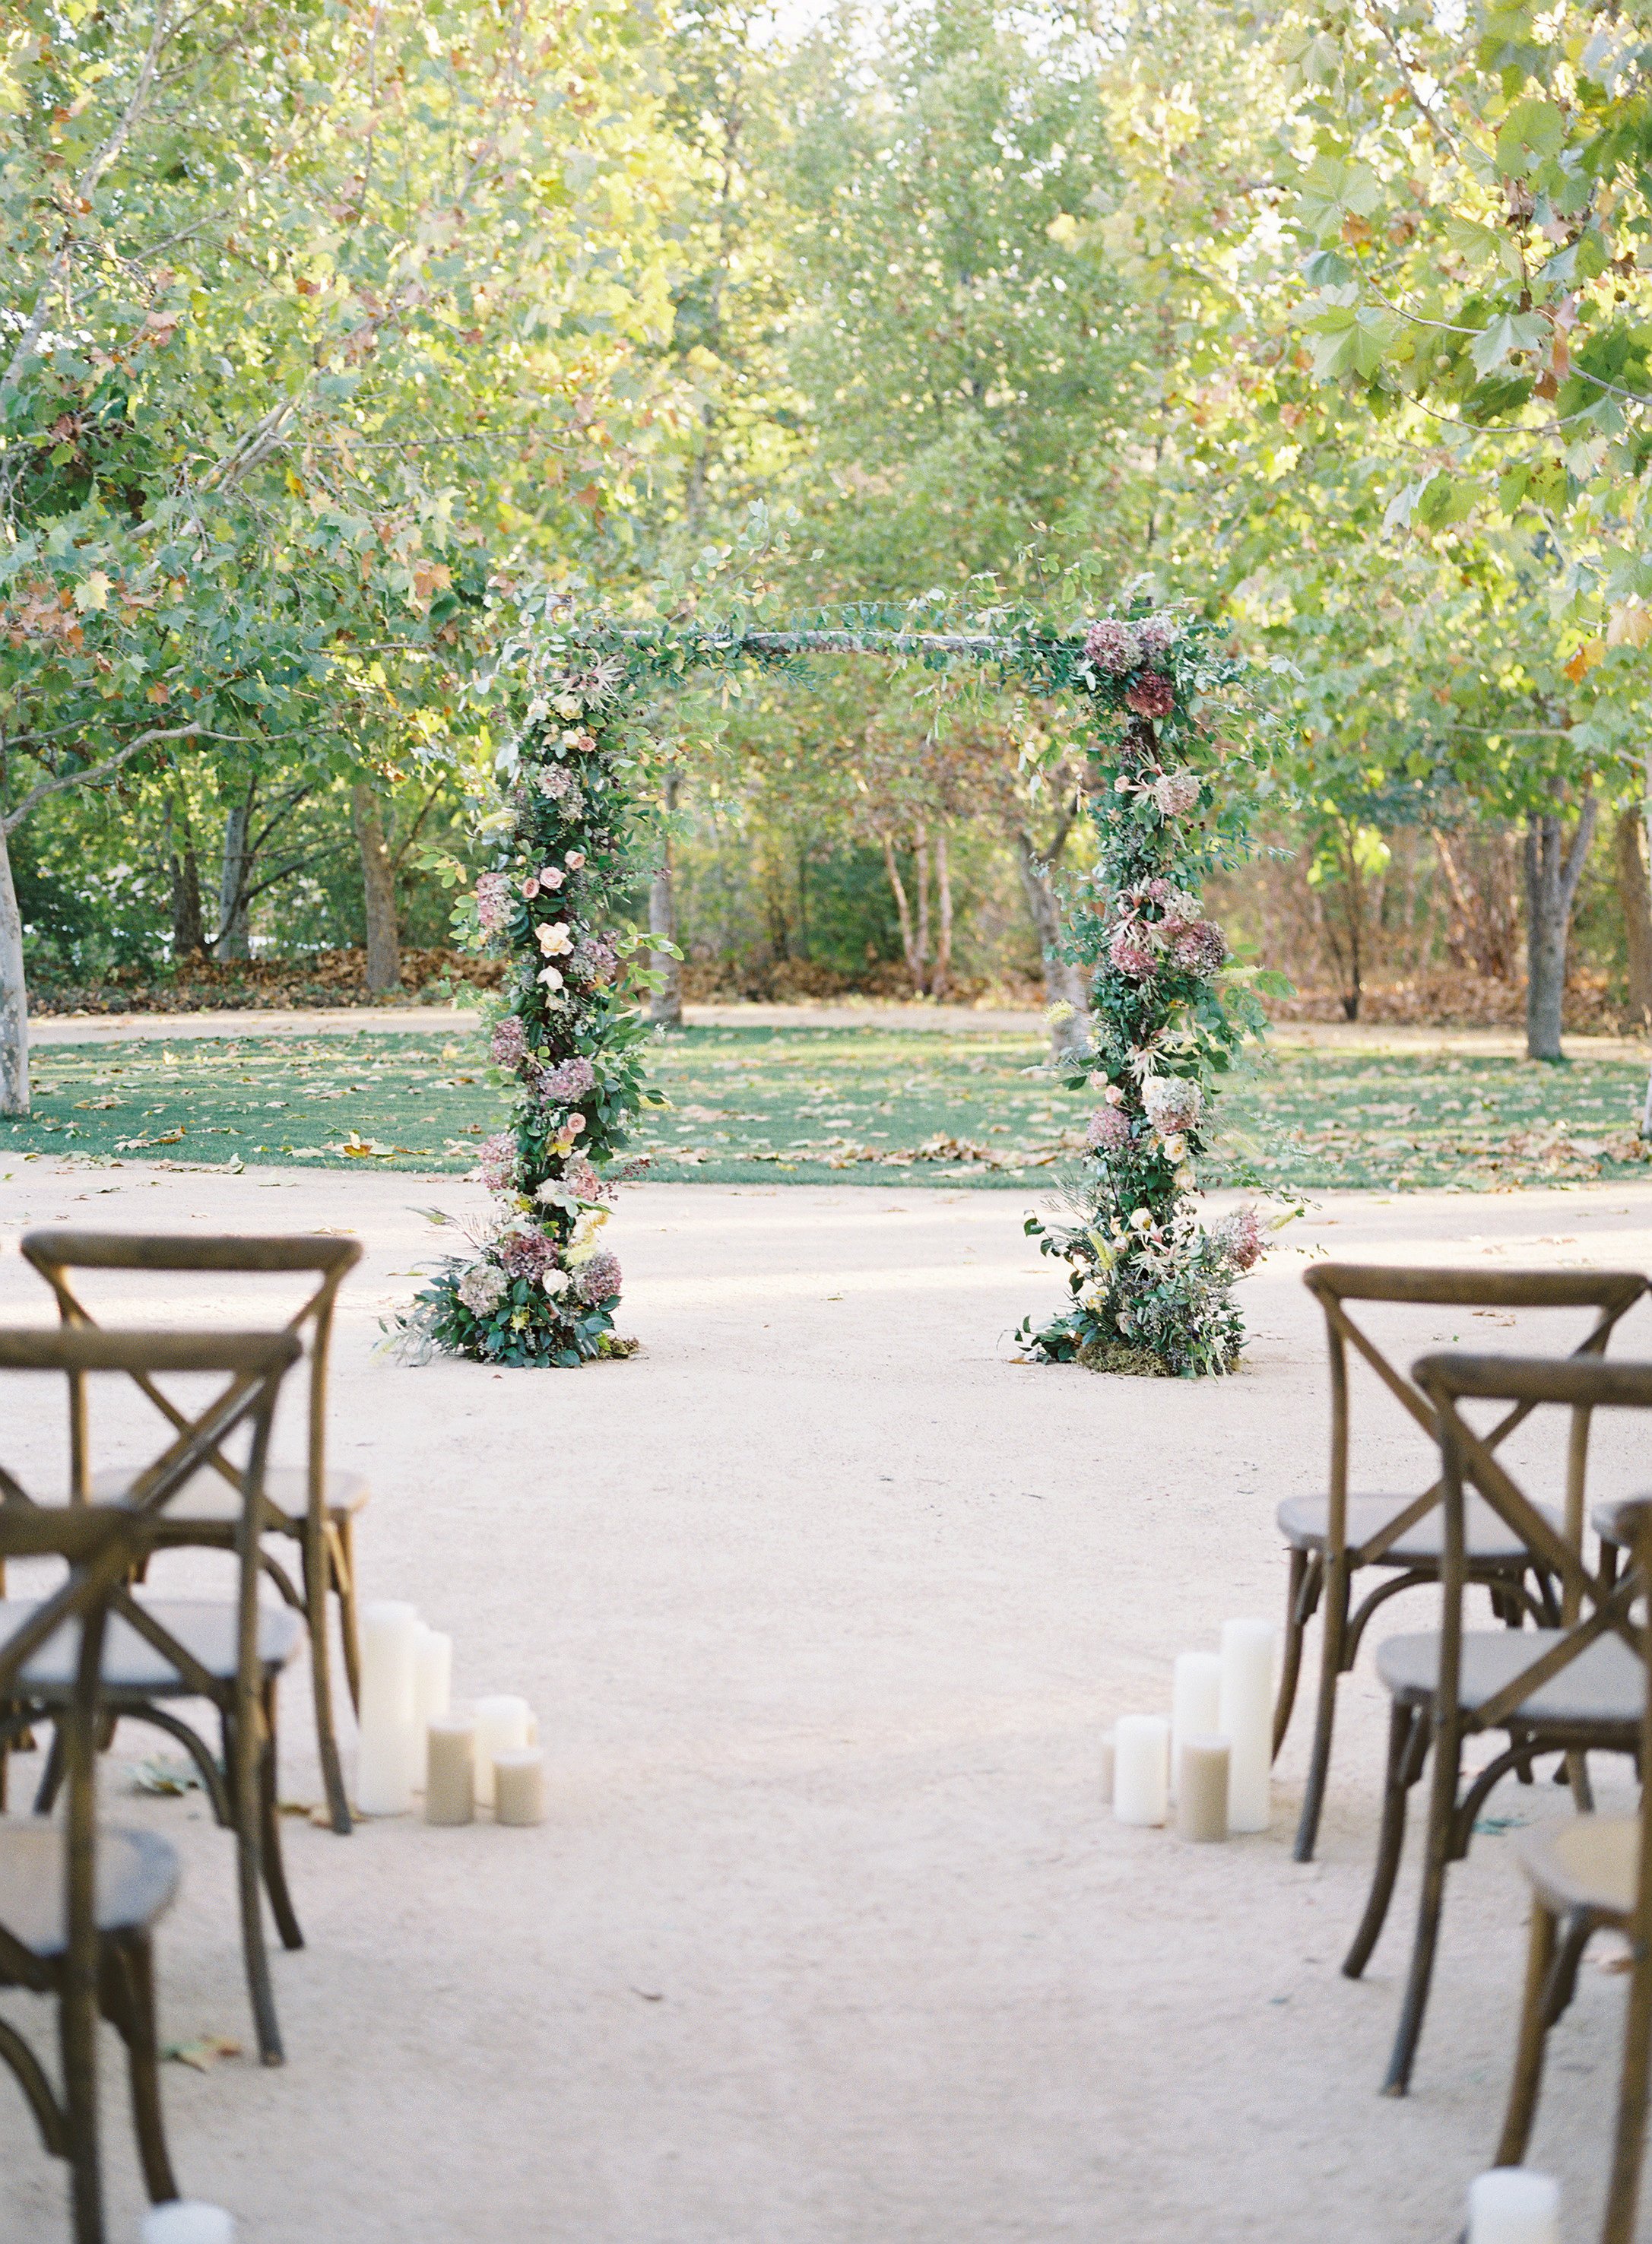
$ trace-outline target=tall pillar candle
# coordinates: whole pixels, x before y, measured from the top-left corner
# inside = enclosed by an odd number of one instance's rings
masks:
[[[1220,1706],[1216,1731],[1229,1739],[1230,1747],[1229,1826],[1236,1834],[1266,1830],[1269,1821],[1273,1710],[1273,1625],[1266,1620],[1242,1619],[1225,1622],[1222,1635]]]
[[[360,1727],[355,1790],[357,1806],[364,1815],[384,1815],[407,1813],[412,1803],[415,1689],[415,1649],[418,1623],[416,1608],[410,1604],[384,1601],[367,1605],[361,1612],[362,1659]]]
[[[1215,1653],[1188,1652],[1176,1656],[1174,1665],[1170,1763],[1172,1795],[1176,1794],[1180,1782],[1178,1764],[1181,1747],[1190,1735],[1213,1735],[1220,1731],[1221,1657]]]
[[[1116,1820],[1127,1824],[1154,1826],[1164,1824],[1167,1810],[1170,1724],[1162,1717],[1137,1715],[1121,1718],[1114,1731],[1114,1811]]]
[[[491,1808],[494,1803],[493,1762],[498,1754],[525,1750],[529,1743],[530,1711],[526,1701],[518,1696],[503,1694],[480,1699],[476,1706],[475,1775],[477,1801]]]
[[[413,1748],[414,1759],[413,1789],[422,1789],[425,1781],[427,1739],[431,1722],[450,1713],[452,1643],[451,1637],[419,1623],[415,1647]]]
[[[1195,1734],[1184,1737],[1175,1750],[1175,1828],[1180,1838],[1202,1842],[1225,1841],[1229,1835],[1228,1816],[1230,1757],[1229,1741],[1225,1737]]]
[[[139,2244],[235,2244],[236,2225],[229,2212],[203,2201],[174,2200],[149,2208],[142,2216],[139,2231]]]
[[[1483,2173],[1470,2186],[1467,2244],[1561,2244],[1559,2182],[1548,2175],[1518,2167],[1500,2167]]]
[[[427,1765],[424,1781],[425,1821],[433,1826],[468,1825],[475,1817],[475,1720],[444,1713],[433,1718],[427,1729]]]

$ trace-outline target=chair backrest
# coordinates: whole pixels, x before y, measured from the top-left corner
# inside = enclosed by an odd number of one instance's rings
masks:
[[[282,1379],[302,1348],[292,1332],[204,1334],[60,1327],[57,1328],[0,1328],[0,1375],[8,1371],[62,1371],[69,1382],[71,1416],[84,1414],[84,1382],[91,1373],[118,1373],[148,1382],[165,1375],[221,1375],[224,1385],[193,1416],[166,1397],[173,1437],[116,1503],[37,1504],[17,1476],[0,1464],[0,1558],[58,1554],[71,1560],[70,1579],[0,1645],[0,1700],[9,1696],[25,1663],[75,1612],[77,1599],[100,1599],[99,1612],[112,1606],[206,1694],[212,1681],[191,1654],[129,1597],[125,1583],[169,1502],[240,1426],[251,1426],[250,1456],[242,1477],[242,1506],[237,1537],[240,1582],[237,1617],[242,1668],[253,1673],[264,1474],[273,1419]]]
[[[1462,1413],[1465,1402],[1486,1401],[1521,1405],[1525,1416],[1547,1405],[1567,1410],[1567,1519],[1581,1515],[1591,1419],[1601,1408],[1652,1411],[1652,1362],[1608,1362],[1578,1355],[1560,1359],[1440,1352],[1423,1356],[1412,1368],[1414,1379],[1434,1404],[1442,1466],[1444,1528],[1442,1569],[1443,1605],[1437,1723],[1485,1731],[1502,1727],[1509,1715],[1599,1639],[1615,1632],[1643,1659],[1647,1657],[1646,1626],[1634,1616],[1645,1579],[1633,1565],[1617,1578],[1604,1560],[1591,1568],[1569,1535],[1560,1534]],[[1464,1602],[1467,1586],[1466,1487],[1473,1485],[1562,1585],[1564,1627],[1469,1716],[1459,1712]],[[1520,1646],[1522,1635],[1500,1632],[1506,1644]]]
[[[246,1235],[190,1235],[54,1228],[25,1234],[20,1250],[51,1287],[65,1326],[91,1328],[96,1321],[72,1290],[67,1273],[77,1270],[136,1270],[173,1273],[314,1273],[319,1281],[282,1328],[298,1335],[309,1324],[308,1457],[311,1505],[322,1502],[328,1359],[338,1287],[363,1252],[358,1240],[326,1234]],[[83,1500],[87,1491],[87,1436],[84,1386],[71,1379],[71,1489]],[[172,1402],[143,1373],[132,1375],[153,1404],[178,1427]],[[218,1452],[206,1461],[227,1484],[240,1489],[240,1470]]]
[[[1510,1310],[1595,1310],[1595,1321],[1574,1353],[1574,1360],[1602,1355],[1616,1324],[1652,1286],[1643,1273],[1574,1270],[1496,1270],[1321,1263],[1303,1273],[1303,1282],[1317,1298],[1326,1317],[1331,1393],[1331,1442],[1328,1532],[1331,1551],[1357,1565],[1370,1565],[1415,1527],[1442,1499],[1442,1483],[1438,1479],[1351,1551],[1347,1544],[1350,1430],[1348,1350],[1351,1346],[1431,1443],[1439,1440],[1435,1409],[1415,1379],[1398,1369],[1348,1310],[1350,1301]],[[1529,1416],[1535,1404],[1521,1400],[1485,1438],[1492,1451]],[[1582,1513],[1573,1518],[1568,1497],[1567,1530],[1574,1548],[1581,1546]]]

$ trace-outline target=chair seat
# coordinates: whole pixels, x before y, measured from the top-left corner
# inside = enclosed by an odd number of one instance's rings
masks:
[[[139,1595],[137,1600],[213,1678],[227,1684],[236,1676],[238,1612],[229,1601],[163,1599]],[[197,1695],[176,1666],[118,1614],[112,1614],[105,1631],[101,1678],[104,1692],[148,1697]],[[24,1663],[20,1681],[21,1694],[58,1694],[73,1688],[79,1634],[77,1623],[65,1623]],[[288,1607],[270,1605],[259,1608],[258,1654],[267,1675],[276,1673],[294,1657],[305,1630],[303,1617]],[[0,1599],[0,1644],[8,1640],[38,1608],[38,1600]]]
[[[1597,1639],[1518,1708],[1521,1723],[1635,1728],[1643,1718],[1647,1671],[1630,1646],[1615,1634]],[[1542,1653],[1563,1639],[1564,1632],[1554,1630],[1466,1632],[1462,1642],[1459,1704],[1468,1713],[1481,1707]],[[1378,1646],[1376,1661],[1378,1676],[1396,1698],[1421,1702],[1432,1699],[1438,1677],[1439,1636],[1429,1632],[1391,1636]]]
[[[240,1517],[241,1499],[239,1492],[210,1466],[203,1466],[185,1483],[165,1507],[164,1519],[233,1524]],[[305,1467],[272,1464],[267,1468],[264,1486],[266,1497],[274,1507],[293,1520],[301,1520],[308,1509],[309,1479]],[[353,1516],[367,1504],[370,1494],[368,1482],[362,1474],[346,1470],[327,1470],[322,1480],[328,1514],[341,1520]],[[92,1502],[108,1502],[124,1496],[131,1486],[131,1475],[116,1469],[95,1473],[89,1484]]]
[[[64,1951],[64,1834],[59,1828],[37,1819],[0,1815],[0,1923],[29,1952],[45,1961]],[[145,1930],[171,1905],[180,1881],[178,1857],[170,1843],[157,1835],[124,1828],[99,1827],[96,1852],[96,1916],[100,1933]]]
[[[1482,1497],[1470,1493],[1466,1506],[1466,1544],[1472,1561],[1519,1560],[1527,1551],[1525,1543]],[[1322,1550],[1328,1539],[1330,1500],[1325,1494],[1288,1498],[1279,1504],[1276,1516],[1279,1530],[1290,1544],[1303,1550]],[[1437,1504],[1375,1563],[1439,1565],[1443,1551],[1444,1507]],[[1406,1496],[1351,1495],[1347,1500],[1347,1533],[1351,1547],[1357,1548],[1406,1509],[1420,1490]],[[1559,1534],[1564,1529],[1560,1514],[1549,1506],[1536,1506]]]
[[[1588,1815],[1518,1835],[1517,1853],[1523,1871],[1547,1905],[1560,1913],[1582,1908],[1617,1920],[1626,1920],[1634,1909],[1640,1848],[1640,1827],[1638,1818]]]

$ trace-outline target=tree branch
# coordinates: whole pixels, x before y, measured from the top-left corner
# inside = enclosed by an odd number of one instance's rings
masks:
[[[0,833],[8,836],[38,803],[58,792],[98,781],[119,769],[141,750],[157,741],[200,736],[203,729],[198,723],[181,727],[152,729],[139,735],[103,762],[74,773],[56,775],[33,787],[0,822]]]

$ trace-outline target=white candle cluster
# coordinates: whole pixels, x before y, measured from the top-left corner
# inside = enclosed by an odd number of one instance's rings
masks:
[[[410,1812],[416,1792],[425,1794],[425,1821],[437,1826],[469,1823],[477,1804],[495,1808],[495,1821],[522,1827],[544,1820],[545,1784],[537,1720],[525,1699],[506,1693],[481,1698],[471,1713],[457,1713],[451,1705],[452,1639],[425,1625],[412,1604],[383,1600],[363,1607],[361,1617],[362,1667],[356,1805],[363,1816],[389,1816]]]
[[[1186,1838],[1202,1841],[1267,1829],[1269,1818],[1272,1746],[1274,1626],[1269,1621],[1241,1618],[1223,1624],[1220,1653],[1187,1652],[1175,1659],[1171,1716],[1123,1716],[1102,1743],[1101,1790],[1119,1822],[1148,1828],[1166,1824],[1174,1801],[1177,1830]]]

